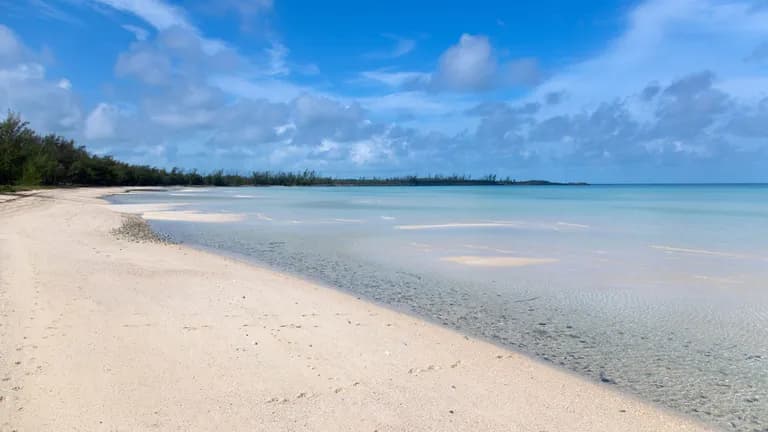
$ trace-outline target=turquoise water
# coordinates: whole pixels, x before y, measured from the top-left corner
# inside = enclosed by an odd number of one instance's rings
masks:
[[[183,242],[236,254],[346,290],[535,356],[732,431],[768,430],[768,198],[768,185],[694,185],[686,186],[492,187],[354,187],[174,189],[167,192],[135,193],[113,196],[114,204],[175,204],[174,210],[201,213],[225,213],[238,221],[222,223],[152,220],[153,227]]]

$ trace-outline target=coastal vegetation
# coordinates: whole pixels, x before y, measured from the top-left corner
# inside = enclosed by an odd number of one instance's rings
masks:
[[[143,165],[137,165],[119,161],[108,155],[102,156],[91,153],[83,146],[76,145],[74,141],[55,134],[41,135],[36,132],[16,114],[10,112],[0,124],[0,191],[22,189],[26,187],[65,186],[170,186],[174,185],[201,186],[265,186],[270,185],[293,186],[328,185],[395,186],[480,185],[546,185],[563,184],[539,180],[518,181],[509,177],[502,179],[493,174],[479,178],[463,175],[440,175],[379,178],[339,178],[324,176],[312,170],[300,172],[284,172],[254,171],[248,175],[220,170],[204,173],[178,168],[166,169]]]

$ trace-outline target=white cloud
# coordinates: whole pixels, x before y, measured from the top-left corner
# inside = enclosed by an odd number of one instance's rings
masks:
[[[414,50],[416,46],[416,42],[412,39],[402,38],[396,38],[397,43],[389,55],[393,58],[400,57],[409,53]]]
[[[170,81],[172,73],[172,66],[170,58],[164,53],[153,47],[141,44],[137,44],[132,46],[129,51],[119,55],[115,68],[115,72],[119,77],[128,76],[133,76],[148,84],[156,85],[168,83]]]
[[[445,91],[460,92],[481,92],[506,87],[531,86],[540,82],[542,74],[537,61],[532,58],[524,58],[501,62],[486,36],[463,34],[456,45],[449,47],[440,57],[437,69],[431,73],[411,71],[396,71],[385,69],[361,72],[359,76],[362,82],[374,82],[405,90]]]
[[[0,61],[9,61],[18,57],[22,52],[22,47],[19,41],[11,30],[11,29],[4,25],[0,24]]]
[[[71,90],[72,86],[71,82],[67,79],[63,78],[58,81],[57,86],[58,87],[65,90]]]
[[[139,17],[159,30],[164,30],[172,27],[193,28],[187,17],[185,12],[181,9],[170,5],[160,0],[91,0],[96,3],[103,4],[123,12],[127,12]]]
[[[290,70],[285,62],[289,52],[289,50],[282,44],[273,40],[271,47],[266,50],[269,58],[269,66],[267,72],[268,75],[286,75],[290,73]]]
[[[273,5],[273,0],[219,0],[215,2],[217,8],[225,10],[233,10],[245,17],[249,17],[272,9]]]
[[[534,85],[540,80],[541,72],[536,59],[518,59],[504,63],[500,63],[494,50],[487,37],[480,35],[463,34],[457,44],[447,49],[440,58],[438,68],[432,77],[431,85],[437,89],[457,91],[480,91],[505,86]]]
[[[320,122],[327,118],[341,119],[341,118],[354,120],[361,117],[361,111],[358,105],[349,105],[343,104],[325,97],[319,97],[307,94],[303,94],[295,99],[292,103],[294,107],[295,116],[297,120],[297,125],[305,125]]]
[[[536,59],[509,59],[484,36],[465,34],[439,58],[436,71],[424,72],[384,68],[358,73],[355,97],[330,93],[337,83],[325,81],[320,88],[288,79],[303,68],[288,62],[289,49],[278,42],[250,59],[220,41],[205,38],[190,22],[185,12],[158,0],[104,0],[100,3],[140,17],[152,26],[152,36],[135,31],[137,38],[114,65],[117,77],[135,79],[137,90],[124,101],[104,100],[83,119],[70,82],[62,77],[49,78],[43,62],[30,53],[7,27],[0,26],[0,103],[35,118],[32,125],[46,131],[72,132],[71,136],[97,140],[100,149],[135,162],[170,163],[196,167],[301,169],[319,167],[331,173],[423,172],[427,164],[431,171],[501,172],[522,176],[539,169],[572,170],[580,180],[590,173],[614,170],[617,179],[629,179],[632,166],[636,171],[662,169],[679,177],[685,174],[681,167],[711,167],[720,164],[738,175],[745,160],[768,160],[765,137],[768,132],[768,83],[761,49],[768,39],[768,11],[751,9],[746,2],[705,0],[647,1],[629,13],[626,30],[595,55],[550,72],[544,81]],[[522,97],[501,103],[509,87],[524,88],[538,86]],[[388,55],[405,55],[414,45],[398,41]]]
[[[312,63],[308,63],[303,65],[298,65],[297,68],[298,72],[304,75],[311,76],[320,74],[320,70],[318,66],[316,64]]]
[[[24,2],[12,1],[4,2],[2,5],[8,13],[20,14],[33,7],[43,18],[60,21],[72,24],[81,25],[82,23],[79,18],[74,15],[69,13],[54,5],[51,1],[45,0],[28,0]]]
[[[385,34],[381,36],[396,42],[389,50],[371,52],[364,55],[364,57],[372,59],[394,59],[405,55],[413,51],[416,47],[416,42],[414,39],[406,38],[391,34]]]
[[[440,59],[438,69],[434,77],[434,81],[437,86],[453,90],[483,90],[490,87],[497,72],[497,61],[493,54],[492,49],[487,37],[464,34],[460,38],[459,43],[451,47],[443,53]]]
[[[274,129],[275,133],[279,136],[283,135],[291,131],[295,131],[297,126],[293,123],[285,123],[287,124],[282,124],[274,127]]]
[[[225,45],[220,45],[214,40],[202,38],[195,30],[173,27],[158,32],[155,38],[132,43],[127,51],[119,54],[115,67],[115,73],[120,78],[129,77],[154,86],[179,86],[191,81],[198,83],[222,71],[240,70],[246,72],[252,67],[245,58]]]
[[[262,79],[252,80],[241,76],[231,75],[214,75],[207,80],[211,85],[234,96],[253,100],[264,99],[275,102],[283,102],[288,101],[305,93],[314,92],[311,88],[294,84],[286,81],[271,79]]]
[[[52,80],[48,78],[45,66],[39,62],[36,55],[30,51],[8,27],[0,25],[0,109],[7,109],[20,113],[25,120],[30,121],[35,128],[43,132],[69,133],[76,131],[82,120],[81,111],[77,97],[73,94],[68,80],[61,78]]]
[[[424,88],[429,82],[431,77],[430,73],[404,71],[402,72],[382,70],[377,70],[373,71],[365,71],[360,73],[361,80],[384,84],[387,86],[395,88]]]
[[[501,76],[498,78],[501,85],[509,85],[514,86],[519,85],[532,86],[539,83],[542,78],[542,72],[537,60],[532,58],[524,58],[511,61],[503,65],[501,71]]]
[[[20,63],[8,68],[0,69],[0,82],[9,83],[14,81],[19,82],[42,80],[45,76],[45,69],[41,64],[35,63]]]
[[[203,37],[200,32],[191,22],[183,10],[160,0],[89,0],[96,4],[105,5],[122,12],[135,15],[167,35],[182,35],[196,38],[205,53],[212,55],[231,49],[227,44],[222,41]]]
[[[379,96],[363,97],[357,99],[363,107],[375,115],[393,117],[412,116],[416,118],[434,116],[444,116],[456,112],[462,112],[474,103],[468,98],[463,98],[452,96],[437,95],[420,91],[402,91]]]
[[[128,24],[124,24],[126,25],[122,25],[122,28],[134,34],[135,38],[139,41],[143,41],[147,39],[150,33],[145,29],[141,27]]]
[[[351,162],[359,166],[375,162],[381,163],[382,162],[393,161],[395,158],[392,150],[390,147],[391,144],[385,135],[375,135],[370,138],[352,143],[350,150],[349,158]]]
[[[678,1],[650,0],[637,7],[629,14],[628,27],[620,36],[607,45],[606,49],[594,56],[568,66],[545,81],[531,97],[536,100],[548,92],[568,89],[570,101],[561,108],[572,110],[595,104],[610,98],[627,96],[653,81],[670,82],[697,71],[710,70],[724,83],[733,82],[731,91],[747,94],[756,92],[754,87],[737,89],[736,82],[748,83],[753,79],[762,78],[766,75],[757,63],[744,60],[768,38],[768,11],[752,9],[750,2],[740,1],[722,2],[711,0],[682,0]]]
[[[115,137],[117,119],[119,112],[118,108],[112,105],[105,103],[100,103],[91,112],[87,117],[85,123],[84,135],[87,140],[97,140]]]

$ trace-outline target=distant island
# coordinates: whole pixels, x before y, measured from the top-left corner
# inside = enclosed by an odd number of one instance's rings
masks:
[[[55,134],[41,135],[30,128],[17,114],[11,113],[0,124],[0,190],[14,190],[18,188],[48,186],[309,186],[454,186],[487,185],[510,186],[588,185],[582,182],[562,183],[540,180],[528,180],[520,181],[507,177],[502,179],[493,174],[479,178],[463,175],[437,175],[423,176],[339,178],[320,175],[316,171],[290,172],[255,171],[248,175],[217,170],[204,174],[197,171],[174,168],[170,170],[144,165],[135,165],[116,160],[110,156],[99,156],[91,153],[83,146],[76,146],[74,141]]]

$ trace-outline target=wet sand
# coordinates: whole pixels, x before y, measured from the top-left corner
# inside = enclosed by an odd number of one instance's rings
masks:
[[[513,352],[355,298],[347,294],[280,273],[178,245],[169,244],[140,229],[136,219],[111,211],[98,197],[106,190],[81,189],[48,191],[0,204],[0,416],[0,429],[26,431],[95,430],[341,430],[668,431],[707,430],[697,423]]]

